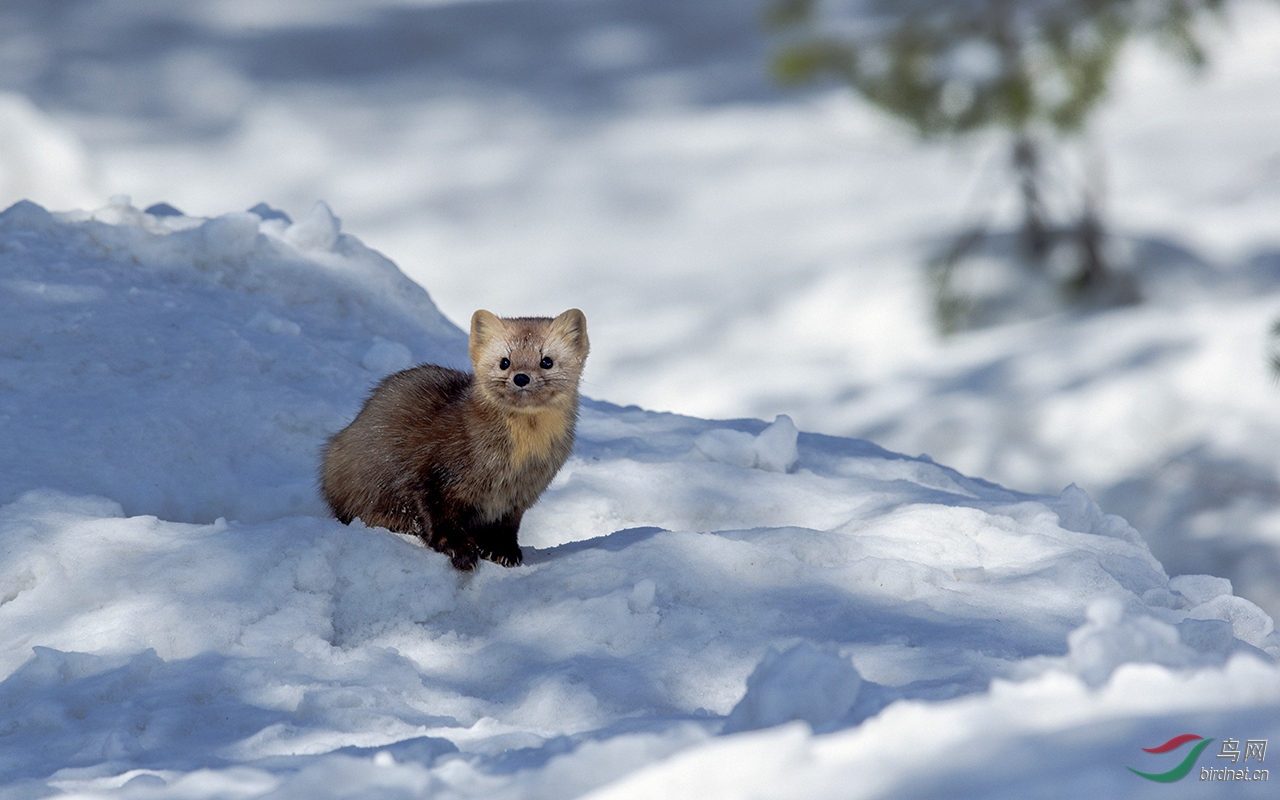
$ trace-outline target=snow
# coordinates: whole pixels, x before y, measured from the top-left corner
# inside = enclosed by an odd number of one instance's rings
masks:
[[[801,780],[808,796],[846,796],[853,775],[863,796],[920,793],[960,764],[976,783],[967,796],[987,796],[977,764],[1003,764],[997,741],[1069,740],[1106,722],[1126,723],[1036,763],[1082,765],[1077,780],[1111,782],[1137,797],[1144,789],[1106,765],[1137,753],[1196,712],[1213,711],[1214,728],[1257,739],[1277,730],[1255,714],[1280,702],[1280,638],[1267,614],[1212,575],[1168,577],[1137,532],[1073,485],[1057,496],[1025,495],[862,441],[799,432],[789,418],[714,422],[585,400],[575,453],[524,522],[525,566],[463,573],[409,538],[329,518],[314,493],[318,447],[354,413],[372,382],[410,358],[464,364],[466,339],[396,267],[349,235],[323,204],[295,223],[238,211],[210,219],[142,213],[120,198],[97,212],[52,213],[25,201],[0,215],[5,276],[5,469],[0,472],[0,709],[0,796],[153,797],[485,797],[652,796],[787,796]],[[911,741],[913,758],[887,757],[887,743]],[[1194,699],[1169,686],[1196,685]]]
[[[594,800],[669,796],[782,798],[787,797],[1071,797],[1093,794],[1108,797],[1166,797],[1172,791],[1187,797],[1268,797],[1266,784],[1209,785],[1197,782],[1172,786],[1141,782],[1122,766],[1138,762],[1138,747],[1125,748],[1123,742],[1164,741],[1166,732],[1205,724],[1250,725],[1273,731],[1277,686],[1255,661],[1234,660],[1223,670],[1181,677],[1149,667],[1128,665],[1102,691],[1092,692],[1073,677],[1059,673],[1016,684],[996,681],[990,693],[941,704],[899,703],[855,729],[828,736],[813,736],[799,723],[739,736],[725,737],[655,765],[589,796]]]
[[[830,650],[819,649],[806,642],[802,642],[783,653],[771,649],[747,678],[745,695],[726,717],[721,733],[733,733],[777,726],[796,721],[805,721],[814,732],[828,732],[842,727],[858,699],[863,687],[863,680],[849,660]]]
[[[1089,139],[1048,164],[1065,176],[1105,163],[1113,248],[1143,274],[1147,303],[1090,317],[1057,316],[937,339],[919,264],[944,236],[977,219],[1008,225],[1017,211],[999,137],[925,145],[841,90],[788,94],[768,85],[755,6],[726,0],[555,0],[147,3],[94,0],[67,5],[18,0],[0,11],[0,206],[0,283],[0,798],[75,797],[704,797],[1169,796],[1125,769],[1166,770],[1184,755],[1141,752],[1180,733],[1262,740],[1276,733],[1280,541],[1277,388],[1265,362],[1276,317],[1280,15],[1270,3],[1234,2],[1204,75],[1193,77],[1148,42],[1130,43]],[[506,315],[585,309],[593,337],[577,451],[525,523],[526,566],[460,576],[412,541],[328,519],[315,491],[317,451],[384,375],[419,361],[466,366],[462,321],[480,306]],[[1188,776],[1178,796],[1268,796],[1259,783],[1200,783]]]
[[[324,205],[292,227],[248,213],[229,214],[207,221],[143,214],[121,199],[68,227],[31,203],[18,204],[0,217],[0,232],[6,243],[2,318],[22,337],[8,340],[0,380],[25,391],[7,393],[2,400],[8,445],[0,453],[0,502],[10,502],[32,487],[109,496],[131,514],[146,512],[176,521],[259,520],[302,509],[322,510],[313,485],[317,441],[356,407],[366,380],[404,365],[406,348],[419,360],[465,365],[464,335],[438,313],[425,292],[382,257],[336,231],[336,221]],[[342,385],[352,396],[345,408],[315,400]],[[76,459],[50,442],[75,442]],[[316,337],[336,342],[333,350],[316,350]],[[348,362],[369,364],[355,373],[347,370]]]
[[[729,429],[716,429],[708,431],[695,439],[694,446],[698,453],[710,460],[745,468],[753,468],[777,472],[789,472],[798,458],[797,443],[799,431],[787,415],[779,415],[771,425],[757,435]]]

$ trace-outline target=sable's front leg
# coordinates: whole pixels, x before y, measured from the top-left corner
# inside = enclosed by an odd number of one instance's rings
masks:
[[[428,545],[432,543],[434,527],[431,514],[423,495],[419,493],[413,496],[417,514],[414,532]]]
[[[429,544],[436,550],[449,556],[455,568],[462,571],[469,571],[475,568],[480,554],[475,541],[463,527],[452,520],[440,520],[435,523],[433,539]]]
[[[518,532],[523,513],[517,511],[509,514],[496,522],[477,526],[472,529],[472,535],[477,545],[480,557],[494,562],[506,567],[513,567],[521,564],[523,560],[522,552],[518,544]]]
[[[423,537],[428,545],[437,551],[449,556],[454,567],[465,572],[474,569],[479,556],[475,542],[464,527],[451,516],[446,515],[441,507],[444,503],[432,502],[433,498],[429,494],[424,502],[420,497],[419,502],[420,513],[427,522],[424,528],[429,535]]]

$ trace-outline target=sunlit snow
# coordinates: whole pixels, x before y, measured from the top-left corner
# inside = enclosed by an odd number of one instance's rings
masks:
[[[1088,745],[1118,758],[1204,707],[1257,736],[1256,705],[1280,702],[1280,639],[1269,616],[1217,577],[1168,577],[1136,531],[1072,485],[1058,496],[1026,496],[863,441],[797,433],[790,420],[713,422],[585,400],[577,450],[524,525],[525,566],[457,573],[443,556],[385,530],[343,525],[325,514],[313,491],[317,448],[353,414],[369,385],[404,356],[462,364],[465,337],[439,314],[427,293],[346,233],[324,205],[294,224],[241,211],[210,219],[143,214],[121,199],[100,211],[52,214],[28,202],[0,214],[4,266],[6,468],[0,474],[0,662],[4,783],[24,797],[59,789],[99,796],[367,796],[568,796],[601,786],[678,751],[688,754],[627,779],[609,792],[675,780],[710,758],[724,770],[766,743],[773,755],[736,780],[788,783],[802,772],[817,796],[849,796],[840,778],[866,758],[858,733],[810,741],[810,728],[715,738],[800,720],[820,734],[862,725],[934,727],[932,717],[967,721],[931,747],[964,743],[1009,713],[1008,730],[1048,734],[1116,718],[1128,720]],[[1206,698],[1144,705],[1113,687],[1135,680],[1143,693],[1170,681],[1203,681]],[[1010,692],[1094,710],[1031,720],[1008,707]],[[890,761],[861,792],[925,779]],[[836,753],[814,769],[810,747]]]
[[[1268,2],[1235,2],[1198,77],[1146,42],[1131,42],[1091,132],[1049,166],[1063,176],[1103,163],[1112,248],[1148,276],[1145,304],[1082,318],[1061,315],[939,339],[933,332],[921,262],[946,236],[980,218],[1008,226],[1017,216],[999,137],[925,144],[842,89],[787,93],[768,83],[757,7],[732,0],[352,0],[180,3],[14,0],[0,14],[0,286],[0,798],[497,797],[1270,797],[1268,782],[1152,784],[1127,770],[1167,771],[1186,753],[1143,753],[1177,734],[1280,740],[1280,476],[1280,391],[1268,369],[1268,330],[1279,315],[1280,12]],[[315,491],[318,447],[349,420],[379,377],[420,361],[466,366],[464,320],[479,306],[504,314],[554,313],[584,308],[593,338],[577,450],[523,526],[526,565],[462,575],[413,540],[329,519]],[[1215,740],[1199,764],[1223,766]]]

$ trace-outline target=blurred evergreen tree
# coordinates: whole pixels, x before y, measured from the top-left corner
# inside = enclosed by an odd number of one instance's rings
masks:
[[[774,75],[785,84],[800,84],[830,75],[846,83],[874,105],[910,123],[924,138],[960,134],[995,126],[1011,134],[1011,157],[1021,197],[1020,264],[1039,271],[1054,242],[1065,237],[1075,241],[1078,265],[1058,281],[1067,302],[1088,307],[1136,301],[1134,288],[1125,286],[1106,262],[1095,187],[1084,187],[1080,216],[1069,224],[1055,226],[1047,217],[1044,203],[1043,150],[1052,135],[1079,134],[1103,94],[1122,45],[1131,34],[1154,35],[1194,68],[1204,65],[1207,53],[1196,28],[1203,15],[1221,12],[1227,0],[775,0],[766,11],[766,24],[781,40],[772,62]],[[960,300],[947,287],[950,270],[985,239],[986,230],[976,229],[957,238],[935,265],[939,322],[945,331],[965,327]]]
[[[1273,376],[1280,381],[1280,320],[1275,320],[1270,331],[1271,343],[1271,350],[1268,358],[1272,371]]]

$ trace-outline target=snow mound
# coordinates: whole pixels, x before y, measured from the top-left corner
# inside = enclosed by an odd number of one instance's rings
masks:
[[[857,796],[988,796],[1008,750],[1032,753],[1011,775],[1023,793],[1045,774],[1071,773],[1077,786],[1119,787],[1107,796],[1137,793],[1121,760],[1184,729],[1263,739],[1280,719],[1280,640],[1268,616],[1208,575],[1169,579],[1135,530],[1072,486],[1057,496],[1025,495],[860,441],[797,432],[790,420],[714,422],[584,400],[575,453],[524,522],[525,565],[457,573],[443,556],[383,530],[343,525],[323,513],[312,480],[323,439],[346,423],[380,375],[416,359],[465,366],[465,338],[396,267],[346,234],[325,205],[295,224],[265,209],[205,219],[138,211],[122,198],[101,211],[54,214],[24,202],[0,215],[3,450],[0,457],[0,797],[38,797],[61,791],[84,797],[569,797]]]
[[[26,489],[41,487],[112,497],[130,514],[154,514],[169,520],[210,522],[221,515],[246,521],[321,510],[314,493],[317,444],[346,423],[368,378],[355,364],[381,373],[419,359],[465,366],[465,335],[440,315],[425,291],[404,277],[389,261],[337,230],[337,221],[323,203],[306,219],[294,224],[245,212],[208,219],[146,214],[119,197],[101,211],[54,214],[25,201],[0,214],[0,240],[5,243],[0,316],[17,337],[5,339],[0,384],[13,390],[0,395],[0,419],[7,420],[6,447],[0,449],[0,502],[10,502]]]
[[[819,649],[806,642],[802,642],[783,653],[771,650],[747,679],[745,695],[727,716],[722,733],[732,733],[775,726],[798,720],[806,722],[817,732],[837,730],[858,699],[864,682],[850,661],[830,651]]]
[[[744,468],[753,468],[776,472],[787,472],[793,467],[798,457],[796,444],[799,431],[787,415],[778,415],[774,423],[757,435],[726,429],[715,429],[700,435],[694,442],[695,449],[707,459]]]

